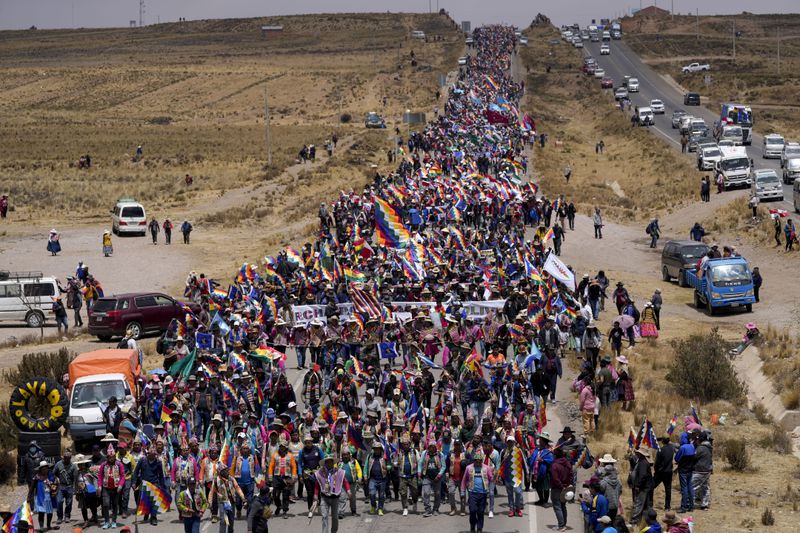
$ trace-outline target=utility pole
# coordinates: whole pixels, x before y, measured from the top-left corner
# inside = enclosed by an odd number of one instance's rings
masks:
[[[670,8],[671,16],[671,20],[675,21],[674,20],[674,0],[671,0],[671,10]]]
[[[271,144],[270,127],[270,118],[268,100],[268,95],[267,86],[265,82],[265,138],[267,147],[268,165],[271,166],[272,162]]]
[[[72,0],[71,5],[71,25],[73,29],[75,28],[74,15],[74,0]]]
[[[139,0],[139,27],[143,27],[144,16],[145,12],[145,0]]]
[[[699,8],[696,8],[696,38],[699,42]]]
[[[779,27],[776,31],[777,37],[777,52],[778,74],[780,77],[781,71],[781,55],[780,57],[781,41],[780,30]]]
[[[736,58],[736,35],[735,24],[735,20],[733,20],[733,60],[737,59]]]

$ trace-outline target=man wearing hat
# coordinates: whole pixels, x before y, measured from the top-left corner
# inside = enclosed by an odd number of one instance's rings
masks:
[[[522,455],[522,451],[517,445],[515,438],[512,434],[507,434],[505,441],[506,446],[501,457],[501,464],[504,465],[505,479],[502,479],[506,489],[509,505],[508,517],[523,516],[522,492],[524,480],[528,470],[526,461]]]
[[[368,485],[371,508],[371,515],[376,513],[380,516],[384,516],[384,505],[386,489],[388,478],[389,465],[384,456],[383,446],[380,441],[376,440],[372,445],[372,454],[368,455],[365,461],[363,470],[365,479]]]
[[[482,533],[484,522],[484,514],[486,507],[490,484],[494,484],[494,476],[491,468],[483,464],[484,458],[482,450],[479,448],[473,452],[473,462],[466,467],[461,483],[461,491],[468,494],[470,533]]]
[[[319,505],[322,518],[322,533],[338,533],[339,510],[340,506],[339,500],[343,489],[349,496],[351,488],[344,471],[336,465],[336,458],[332,455],[328,455],[323,459],[323,464],[313,475],[315,483],[313,495]],[[331,523],[330,531],[328,527],[329,518]]]
[[[179,493],[176,503],[180,518],[182,519],[185,533],[199,533],[199,527],[201,518],[208,506],[208,503],[203,490],[198,490],[197,481],[193,476],[188,481],[186,488]]]
[[[298,475],[304,485],[307,496],[307,507],[310,519],[313,516],[311,510],[314,499],[314,487],[315,479],[314,474],[319,469],[325,455],[321,448],[314,444],[312,436],[309,433],[304,435],[303,440],[304,447],[299,451],[297,462]]]
[[[436,442],[431,440],[420,458],[418,468],[418,476],[422,483],[422,497],[425,510],[424,517],[428,517],[432,515],[438,515],[440,502],[442,478],[444,478],[446,466],[444,455],[438,451]],[[431,506],[430,500],[432,493],[434,497],[433,506]]]
[[[636,463],[632,469],[632,474],[631,478],[632,482],[633,512],[631,518],[631,523],[638,525],[644,513],[653,507],[653,485],[654,487],[649,451],[644,448],[637,448],[635,452]]]
[[[284,514],[284,518],[288,518],[288,508],[292,485],[297,481],[298,475],[298,470],[294,455],[289,452],[288,447],[288,442],[282,437],[279,442],[278,451],[273,454],[270,460],[267,472],[267,482],[272,485],[273,491],[273,497],[276,507],[275,516],[278,516],[282,511]]]
[[[99,485],[102,491],[102,509],[104,522],[103,529],[111,528],[115,530],[117,526],[116,521],[119,504],[120,493],[125,483],[125,475],[123,463],[118,460],[114,451],[113,446],[109,444],[105,462],[100,466],[98,478]]]
[[[532,452],[528,460],[528,464],[537,494],[539,499],[534,504],[544,506],[550,498],[550,482],[547,473],[550,466],[554,462],[554,457],[550,449],[551,439],[549,432],[544,431],[539,434],[537,446]]]
[[[342,449],[341,460],[339,464],[339,468],[344,471],[346,480],[350,486],[348,497],[351,515],[355,516],[359,516],[356,505],[357,501],[356,492],[356,488],[359,483],[363,483],[363,477],[361,467],[358,461],[353,458],[351,451],[347,446]],[[338,513],[340,517],[344,515],[345,507],[347,501],[341,499]]]
[[[318,415],[320,405],[323,395],[323,379],[320,373],[321,366],[317,363],[313,363],[310,371],[306,373],[303,379],[302,396],[305,405],[310,408],[315,417]]]

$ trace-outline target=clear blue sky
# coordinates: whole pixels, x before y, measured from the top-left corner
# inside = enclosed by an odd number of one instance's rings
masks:
[[[448,10],[457,21],[470,20],[474,26],[484,23],[506,22],[525,27],[540,10],[558,24],[575,22],[586,25],[592,18],[614,17],[640,5],[638,1],[624,0],[607,0],[600,2],[585,0],[562,0],[550,3],[521,0],[438,0],[408,0],[401,2],[394,0],[235,0],[146,0],[145,24],[174,21],[179,17],[191,19],[244,17],[329,12],[357,12],[394,11],[425,12],[438,6]],[[20,29],[34,25],[41,28],[72,27],[76,27],[127,26],[130,20],[139,20],[139,0],[0,0],[0,29]],[[746,0],[673,0],[676,12],[687,13],[699,8],[701,14],[739,13],[745,10],[758,13],[799,12],[800,4],[797,0],[766,0],[756,3]],[[670,10],[670,0],[661,0],[657,5]],[[651,5],[653,0],[643,1],[644,6]]]

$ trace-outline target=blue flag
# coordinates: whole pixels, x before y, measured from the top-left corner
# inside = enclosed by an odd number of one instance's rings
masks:
[[[378,349],[380,354],[380,358],[385,359],[393,359],[397,357],[396,346],[394,342],[383,342],[378,344]]]

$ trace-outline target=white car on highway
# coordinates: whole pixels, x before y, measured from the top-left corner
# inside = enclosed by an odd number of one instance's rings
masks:
[[[800,158],[800,144],[794,142],[790,143],[786,143],[781,154],[781,168],[785,167],[789,159]]]
[[[628,80],[627,87],[629,92],[639,92],[640,86],[639,80],[636,78],[632,77]]]
[[[715,168],[716,164],[721,158],[721,153],[718,147],[714,146],[710,146],[698,150],[697,161],[698,170],[712,170]]]
[[[760,200],[774,200],[783,201],[784,197],[783,186],[775,170],[769,169],[759,169],[754,172],[751,189],[753,194]]]
[[[620,87],[615,90],[614,96],[617,101],[625,99],[629,97],[628,90],[624,87]]]
[[[602,79],[604,76],[605,78],[605,73],[604,69],[600,68],[599,68],[594,71],[594,77],[600,79]]]
[[[605,43],[601,45],[600,50],[600,55],[609,55],[611,54],[610,47],[608,44]]]
[[[764,136],[763,142],[762,157],[765,158],[776,158],[780,159],[785,143],[785,139],[779,134],[772,133]]]
[[[652,99],[650,102],[650,107],[654,114],[665,114],[665,105],[661,100],[657,99]]]

